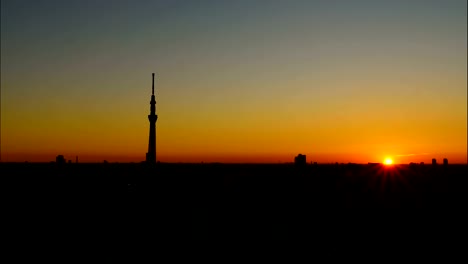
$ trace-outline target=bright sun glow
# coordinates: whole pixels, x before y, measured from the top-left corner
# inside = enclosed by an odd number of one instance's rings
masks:
[[[384,164],[389,165],[393,164],[393,160],[391,158],[387,158],[384,160]]]

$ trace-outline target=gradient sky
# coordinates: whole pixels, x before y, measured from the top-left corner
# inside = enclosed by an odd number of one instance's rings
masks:
[[[276,1],[140,1],[98,1],[78,0],[37,1],[1,0],[1,161],[53,161],[58,153],[73,161],[77,155],[81,161],[143,161],[147,152],[152,71],[156,73],[157,127],[157,156],[160,161],[203,162],[290,162],[299,153],[306,154],[308,161],[327,162],[382,162],[388,155],[398,163],[417,162],[448,157],[450,163],[467,163],[467,0],[460,0]]]

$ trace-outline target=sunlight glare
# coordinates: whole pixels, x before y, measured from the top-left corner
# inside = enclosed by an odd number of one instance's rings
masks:
[[[387,158],[384,160],[384,164],[387,165],[392,165],[393,164],[393,160],[391,158]]]

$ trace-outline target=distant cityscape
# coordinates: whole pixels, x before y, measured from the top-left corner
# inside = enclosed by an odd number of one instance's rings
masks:
[[[294,156],[294,162],[293,162],[296,166],[304,166],[308,164],[313,165],[318,165],[319,163],[317,162],[313,161],[307,162],[307,156],[302,154],[298,154],[295,158]],[[55,163],[60,164],[67,164],[65,163],[71,164],[73,160],[68,160],[63,156],[65,155],[58,155],[56,158]],[[321,163],[319,164],[333,164],[337,165],[350,164],[358,164],[356,163],[342,163],[336,162],[334,163]],[[425,163],[423,162],[416,163],[414,162],[410,162],[409,165],[425,165]],[[437,159],[433,158],[431,164],[431,165],[435,166],[438,165]],[[442,163],[445,167],[449,164],[447,158],[444,158]],[[367,164],[370,165],[383,165],[383,163],[368,162]],[[78,156],[76,156],[75,159],[75,163],[78,163]],[[103,163],[110,163],[106,160],[104,160]],[[143,161],[142,163],[147,163],[147,161]],[[292,162],[285,162],[288,163],[292,163]],[[214,163],[218,163],[216,162],[211,162]]]

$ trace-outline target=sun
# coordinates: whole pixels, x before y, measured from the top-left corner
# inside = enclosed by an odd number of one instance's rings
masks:
[[[384,164],[387,165],[392,165],[393,164],[393,160],[391,158],[387,158],[384,160]]]

